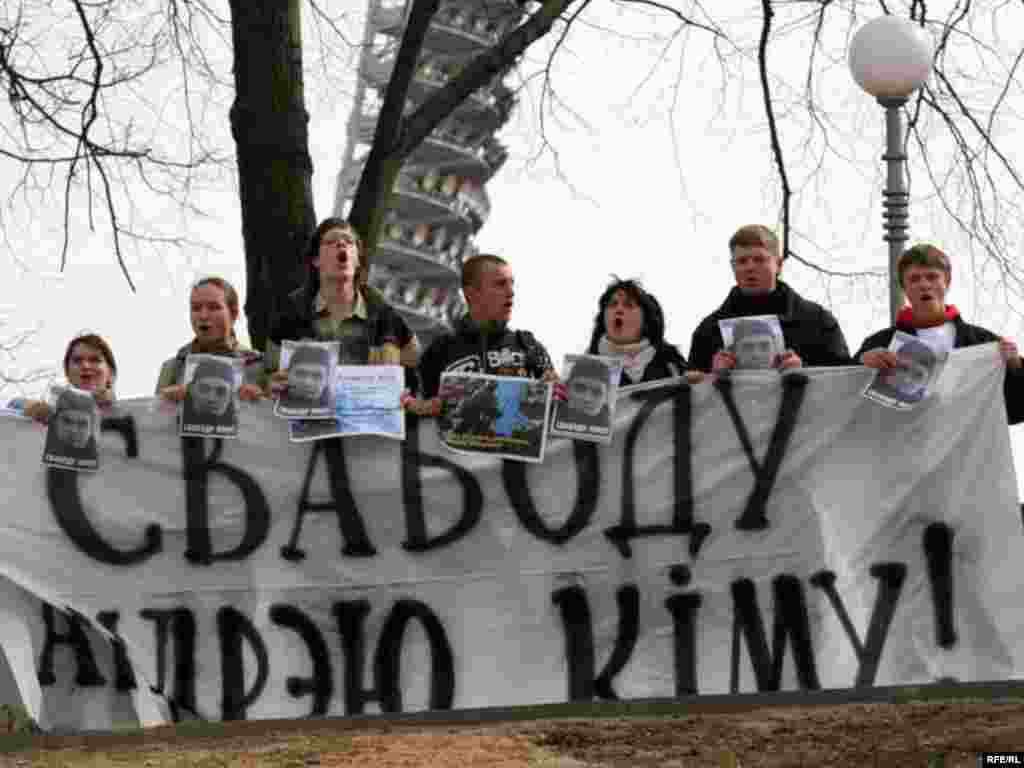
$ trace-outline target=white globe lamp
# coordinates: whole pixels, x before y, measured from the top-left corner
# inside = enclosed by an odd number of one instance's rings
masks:
[[[905,173],[906,156],[904,152],[905,130],[902,108],[909,96],[925,84],[932,68],[933,50],[931,41],[923,28],[907,19],[886,15],[870,21],[857,31],[850,44],[849,63],[852,75],[861,88],[874,97],[885,108],[886,126],[886,152],[883,157],[887,165],[886,185],[883,191],[883,213],[884,239],[889,245],[890,316],[894,325],[903,302],[902,288],[899,283],[897,264],[908,238],[909,196]]]
[[[849,51],[849,65],[854,78],[861,88],[877,99],[905,99],[925,83],[931,71],[933,50],[931,41],[923,28],[907,19],[886,15],[865,24],[853,37]]]

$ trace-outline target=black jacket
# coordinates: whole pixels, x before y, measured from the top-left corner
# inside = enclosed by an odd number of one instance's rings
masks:
[[[455,331],[436,338],[422,355],[418,367],[423,397],[430,398],[437,395],[442,373],[451,371],[525,377],[539,379],[552,367],[549,355],[541,343],[528,331],[497,328],[490,330],[481,327],[465,316],[456,323]]]
[[[690,367],[705,371],[711,371],[713,355],[725,347],[717,321],[724,319],[757,315],[778,315],[787,348],[797,352],[805,366],[853,365],[844,336],[836,318],[827,310],[817,303],[804,299],[783,281],[779,281],[775,291],[766,296],[753,297],[744,295],[737,286],[733,288],[723,304],[700,323],[693,334],[690,351]]]
[[[1024,423],[1024,368],[1014,369],[1007,367],[1004,382],[1004,396],[1009,424]],[[966,323],[958,313],[952,320],[955,328],[954,349],[999,341],[999,336],[988,329]],[[891,340],[897,330],[916,336],[916,330],[908,324],[898,322],[897,325],[877,332],[869,336],[863,343],[857,353],[856,358],[858,362],[865,351],[879,348],[888,349]]]
[[[303,286],[287,295],[277,306],[271,318],[269,336],[271,341],[279,345],[285,340],[318,339],[313,307],[319,288],[319,282],[310,278]],[[379,291],[371,286],[361,286],[359,289],[366,305],[367,315],[367,353],[391,343],[400,349],[406,346],[414,336],[404,320]],[[405,371],[405,387],[413,392],[420,390],[415,368],[407,367]]]
[[[272,315],[269,334],[272,341],[279,344],[284,340],[317,339],[317,334],[313,307],[317,292],[310,290],[310,283],[288,294]],[[400,348],[406,345],[412,337],[412,333],[405,322],[397,312],[375,288],[365,286],[360,288],[367,309],[368,341],[371,349],[390,343]]]

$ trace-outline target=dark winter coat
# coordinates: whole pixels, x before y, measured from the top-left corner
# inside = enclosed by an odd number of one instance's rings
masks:
[[[723,304],[700,323],[693,334],[690,351],[690,366],[699,370],[711,371],[713,355],[725,347],[719,327],[718,320],[757,315],[778,315],[787,348],[799,355],[804,366],[831,366],[856,364],[849,354],[846,341],[836,318],[821,305],[803,298],[783,281],[779,281],[775,290],[767,296],[746,296],[737,287],[733,288]]]

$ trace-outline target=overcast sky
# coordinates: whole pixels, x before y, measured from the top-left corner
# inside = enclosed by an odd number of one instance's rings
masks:
[[[567,111],[546,119],[547,136],[554,150],[534,159],[540,144],[536,118],[537,80],[524,90],[521,108],[502,133],[512,157],[488,187],[493,214],[476,239],[481,248],[505,255],[515,268],[517,283],[513,324],[533,330],[556,359],[585,348],[599,295],[611,275],[640,278],[666,308],[669,338],[688,354],[690,335],[700,319],[721,303],[732,284],[726,241],[744,223],[777,224],[779,197],[750,49],[727,52],[728,86],[722,89],[722,67],[699,32],[674,39],[669,23],[595,3],[553,69],[556,94],[587,122],[573,120]],[[58,275],[61,227],[59,197],[37,210],[6,213],[9,274],[0,291],[10,330],[39,326],[39,332],[16,360],[17,367],[58,366],[67,338],[88,329],[110,339],[121,369],[117,389],[121,398],[151,394],[161,362],[191,338],[187,307],[187,287],[201,274],[221,274],[243,289],[244,273],[237,191],[229,181],[199,200],[212,214],[208,222],[189,221],[190,233],[208,240],[220,253],[132,253],[131,272],[139,290],[132,295],[115,264],[101,222],[94,235],[76,235],[64,275]],[[801,191],[793,211],[801,236],[792,244],[801,253],[839,270],[881,268],[888,258],[881,225],[883,118],[881,109],[854,84],[846,69],[842,39],[847,30],[836,30],[836,56],[820,62],[820,95],[831,111],[833,143],[824,171],[812,172],[815,142],[797,121],[785,133],[793,183]],[[951,253],[957,268],[950,296],[969,319],[1024,341],[1020,316],[984,275],[978,280],[950,222],[916,176],[911,215],[911,240],[931,240]],[[883,280],[828,278],[796,263],[787,263],[782,276],[803,294],[833,309],[853,350],[869,332],[887,326],[887,291]],[[311,71],[308,95],[316,209],[321,218],[331,213],[350,102],[344,88],[319,88]],[[796,41],[777,50],[774,81],[787,104],[798,98],[807,57]],[[1005,141],[1017,163],[1024,166],[1024,141]],[[1024,447],[1016,427],[1014,444],[1020,466]],[[599,26],[615,27],[626,36],[603,33]],[[1012,240],[1013,253],[1021,254],[1021,240]],[[679,43],[689,46],[681,60]],[[746,13],[740,1],[735,18]]]

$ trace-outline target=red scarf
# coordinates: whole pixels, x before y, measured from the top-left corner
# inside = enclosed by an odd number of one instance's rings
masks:
[[[898,325],[905,325],[913,327],[913,311],[911,306],[904,306],[898,312],[896,321]],[[952,321],[960,314],[957,308],[953,305],[945,305],[944,315],[946,321]]]

